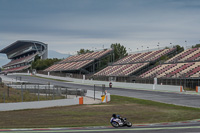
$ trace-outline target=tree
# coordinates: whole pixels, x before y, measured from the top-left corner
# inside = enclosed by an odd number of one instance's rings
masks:
[[[177,45],[173,47],[177,47],[176,48],[177,53],[179,53],[183,51],[184,51],[184,47],[179,46],[181,45]]]
[[[111,47],[114,51],[114,61],[115,61],[124,57],[128,55],[126,48],[127,47],[125,47],[119,43],[114,43],[116,44],[111,44]]]
[[[49,59],[41,60],[43,59],[38,59],[32,62],[32,69],[41,70],[43,70],[49,67],[55,63],[56,62],[61,61],[61,59],[53,58],[54,59]]]
[[[36,61],[40,59],[40,56],[36,55],[34,59],[34,61]]]
[[[77,54],[80,55],[82,54],[94,52],[95,51],[92,51],[88,49],[79,49],[81,50],[77,51]]]
[[[196,44],[195,46],[192,46],[192,48],[196,48],[200,47],[200,44]]]

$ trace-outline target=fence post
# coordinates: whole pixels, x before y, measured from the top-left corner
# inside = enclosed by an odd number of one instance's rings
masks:
[[[39,88],[39,83],[38,85],[38,102],[40,100],[39,97],[40,94],[39,93],[40,93]]]
[[[4,91],[3,95],[4,99],[4,104],[5,102],[5,95],[6,95]]]
[[[53,101],[54,99],[54,85],[53,87]]]
[[[78,91],[77,93],[78,89],[76,87],[76,97],[77,99],[77,95]]]
[[[46,85],[45,88],[46,98],[47,100],[47,91],[46,87],[47,89]]]
[[[58,87],[56,87],[56,95],[59,95],[60,96]],[[61,90],[60,91],[61,93]]]
[[[66,87],[66,100],[67,98],[68,89]]]
[[[94,86],[94,101],[95,99],[95,84]]]
[[[9,99],[9,86],[8,84],[7,92],[7,96]]]
[[[23,103],[23,85],[21,83],[21,91],[22,101]]]

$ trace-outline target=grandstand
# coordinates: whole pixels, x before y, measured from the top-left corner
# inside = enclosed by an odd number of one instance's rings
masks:
[[[47,57],[47,51],[48,47],[47,44],[45,44],[41,42],[35,41],[23,40],[19,40],[1,50],[0,49],[0,53],[3,53],[7,55],[8,59],[11,59],[11,61],[5,65],[3,66],[4,70],[3,72],[5,73],[14,72],[25,70],[31,67],[31,63],[37,55],[42,59],[46,59]]]
[[[140,75],[141,78],[151,78],[155,77],[160,78],[180,78],[199,77],[200,75],[200,48],[190,48],[178,54],[164,63],[164,64],[159,65],[148,71]]]
[[[73,56],[69,57],[61,61],[56,64],[55,64],[44,70],[44,71],[49,72],[59,72],[70,73],[87,74],[95,72],[99,67],[101,65],[102,59],[106,58],[112,54],[113,50],[111,49],[105,49],[103,50],[89,53]]]
[[[176,50],[176,48],[172,48],[168,49],[164,49],[152,51],[142,53],[130,54],[127,56],[121,59],[109,66],[98,72],[93,75],[96,76],[130,76],[137,75],[137,73],[140,73],[145,70],[148,69],[149,66],[153,64],[154,65],[161,57],[165,55],[169,55],[175,52]]]

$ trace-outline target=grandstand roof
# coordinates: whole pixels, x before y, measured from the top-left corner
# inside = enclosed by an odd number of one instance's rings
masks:
[[[38,41],[26,40],[19,40],[13,43],[1,50],[0,49],[0,53],[5,53],[6,54],[12,50],[25,45],[32,44],[36,44],[47,45],[43,43]]]

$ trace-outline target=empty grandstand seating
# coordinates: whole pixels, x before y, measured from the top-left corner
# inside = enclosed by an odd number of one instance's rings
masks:
[[[198,61],[200,56],[200,48],[190,48],[192,49],[188,49],[182,52],[170,59],[171,60],[166,61],[166,63],[174,63],[179,62],[194,61]]]
[[[5,73],[11,72],[15,72],[20,71],[26,69],[30,67],[30,65],[25,65],[27,66],[22,66],[8,69],[3,71]]]
[[[60,63],[73,62],[84,60],[90,60],[99,58],[104,55],[111,52],[113,50],[109,49],[107,50],[106,50],[95,52],[83,54],[69,57],[61,61]]]
[[[94,62],[95,59],[98,59],[110,53],[111,53],[112,50],[110,49],[106,50],[105,50],[89,53],[83,54],[69,57],[63,60],[58,63],[53,65],[43,71],[65,71],[78,70],[84,67],[93,62]]]
[[[33,54],[31,55],[17,59],[13,60],[2,67],[11,66],[17,64],[23,63],[28,61],[37,55],[35,54]]]
[[[176,49],[174,48],[170,49],[165,49],[154,51],[153,51],[142,53],[131,54],[118,61],[115,63],[113,64],[121,64],[130,63],[141,62],[145,62],[152,61],[156,60],[162,56],[167,54]]]
[[[200,75],[200,61],[199,63],[200,55],[200,48],[191,48],[182,52],[165,62],[165,64],[159,65],[148,71],[140,75],[141,78],[154,77],[172,78],[181,77],[185,78],[192,77],[199,77]]]
[[[152,77],[150,78],[157,77],[168,77],[166,78],[175,77],[173,78],[180,77],[195,77],[200,75],[196,75],[197,71],[199,74],[200,68],[200,62],[190,62],[188,63],[181,63],[165,64],[159,65],[156,67],[146,72],[141,75],[140,76],[140,77],[145,78]]]
[[[134,64],[130,64],[120,65],[109,66],[98,72],[93,75],[106,76],[104,75],[109,76],[127,76],[132,73],[135,72],[144,66],[148,64],[149,63],[138,63]]]
[[[88,64],[92,62],[94,60],[86,60],[84,61],[73,62],[65,63],[57,64],[53,65],[50,67],[44,70],[47,71],[62,71],[73,70],[77,70]]]
[[[93,75],[100,76],[128,76],[134,73],[135,73],[140,70],[146,66],[152,61],[154,61],[158,59],[162,56],[168,54],[176,49],[174,48],[170,49],[163,49],[155,51],[151,51],[142,53],[131,54],[121,59],[114,63],[113,64],[112,66],[109,66],[98,72]]]

